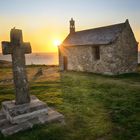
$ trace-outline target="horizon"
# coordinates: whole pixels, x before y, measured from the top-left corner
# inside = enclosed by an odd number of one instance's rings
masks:
[[[57,52],[58,48],[56,44],[59,42],[62,42],[69,33],[69,21],[72,16],[75,20],[76,26],[76,31],[86,30],[88,29],[101,27],[125,22],[126,19],[129,19],[130,24],[135,36],[137,41],[140,42],[140,21],[139,17],[140,9],[140,1],[136,0],[131,1],[131,0],[124,1],[118,0],[119,1],[112,0],[108,0],[108,2],[101,0],[73,0],[69,1],[61,0],[30,0],[30,3],[26,0],[5,0],[0,2],[0,16],[1,20],[0,29],[1,29],[0,34],[0,41],[8,41],[10,37],[10,29],[14,27],[19,28],[17,29],[22,29],[23,33],[23,38],[25,42],[30,42],[32,47],[33,53],[50,53]],[[0,51],[1,53],[1,46]],[[140,52],[140,46],[139,49]]]

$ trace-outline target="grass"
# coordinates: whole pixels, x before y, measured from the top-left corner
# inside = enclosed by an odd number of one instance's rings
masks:
[[[30,80],[30,93],[35,95],[49,105],[54,107],[65,116],[66,125],[57,124],[57,123],[47,125],[39,126],[35,126],[34,128],[5,138],[0,133],[0,140],[65,140],[128,140],[139,140],[140,136],[139,131],[140,133],[140,73],[119,75],[120,76],[107,76],[88,73],[74,72],[69,72],[59,73],[57,67],[50,68],[43,66],[44,75],[40,77],[34,81],[31,80],[33,75],[37,71],[38,67],[33,66],[27,68],[28,72],[28,76]],[[8,82],[8,85],[0,84],[0,102],[7,100],[14,99],[14,90],[12,84]],[[6,75],[7,73],[10,77],[10,68],[5,70],[0,70],[0,75],[2,74]]]

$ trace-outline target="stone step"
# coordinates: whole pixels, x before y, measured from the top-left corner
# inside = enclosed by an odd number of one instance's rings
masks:
[[[0,131],[12,125],[11,124],[9,121],[5,121],[0,127]]]
[[[0,111],[0,128],[4,123],[8,122],[7,121],[6,117],[2,111]]]
[[[59,122],[58,121],[63,123],[64,119],[64,116],[58,112],[54,110],[53,109],[48,107],[48,114],[46,115],[39,116],[39,119],[41,123],[47,123],[45,124],[52,122],[57,122],[55,121]]]
[[[1,119],[0,120],[0,126],[4,124],[6,121],[7,123],[7,119],[5,118]]]
[[[8,126],[10,123],[5,117],[4,119],[0,119],[0,131],[4,128]]]
[[[42,124],[42,123],[39,119],[39,117],[35,117],[37,118],[34,118],[27,121],[34,125]]]
[[[9,112],[7,113],[12,117],[13,117],[27,113],[33,112],[38,110],[46,108],[48,106],[43,102],[38,100],[34,100],[32,101],[30,102],[32,103],[20,105],[15,105],[13,102],[9,101],[3,102],[2,107],[3,112],[6,114],[8,114],[5,112]]]
[[[0,113],[0,119],[6,118],[5,117],[5,116],[3,112],[1,110]]]
[[[33,125],[31,123],[27,122],[19,124],[12,125],[14,124],[11,124],[8,126],[2,129],[1,131],[4,136],[6,136],[14,134],[20,131],[23,131],[33,127]]]
[[[16,124],[21,123],[27,121],[36,117],[38,117],[44,115],[48,113],[48,108],[44,108],[46,109],[42,109],[35,111],[27,113],[13,117],[9,117],[10,122],[14,124],[14,123],[18,123]]]

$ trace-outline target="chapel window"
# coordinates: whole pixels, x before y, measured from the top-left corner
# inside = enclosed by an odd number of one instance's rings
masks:
[[[100,47],[99,46],[95,46],[95,59],[98,60],[100,59]]]

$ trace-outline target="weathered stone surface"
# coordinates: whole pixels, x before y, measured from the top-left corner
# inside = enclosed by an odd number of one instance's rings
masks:
[[[2,127],[6,122],[7,124],[7,120],[6,117],[2,119],[0,119],[0,127]]]
[[[30,43],[24,43],[23,40],[22,34],[22,30],[17,29],[13,28],[15,29],[11,29],[10,36],[10,41],[12,42],[7,42],[3,41],[2,44],[2,51],[4,55],[9,54],[13,55],[12,56],[12,59],[13,75],[15,87],[16,97],[16,104],[20,104],[29,103],[30,101],[29,91],[29,87],[28,83],[27,76],[25,68],[25,53],[31,53],[31,48]]]
[[[5,118],[2,118],[0,120],[0,129],[1,133],[5,136],[11,135],[16,133],[22,131],[32,128],[34,125],[39,124],[46,124],[54,122],[59,122],[64,124],[64,116],[53,109],[51,108],[47,108],[48,112],[48,114],[44,114],[39,116],[33,117],[35,118],[30,118],[28,121],[22,122],[18,124],[13,124],[9,122],[6,118],[6,117],[3,112],[1,112],[1,113],[3,117],[5,116]],[[2,120],[6,119],[5,120],[5,121]]]
[[[24,122],[35,117],[42,116],[40,115],[47,114],[48,111],[47,106],[45,103],[39,100],[34,96],[31,97],[31,102],[26,104],[18,105],[15,104],[15,101],[6,101],[2,103],[2,110],[6,116],[6,117],[10,122],[14,124],[17,123],[17,124],[23,122]]]
[[[34,96],[31,96],[31,102],[29,103],[24,104],[20,105],[16,105],[15,102],[15,100],[10,101],[6,101],[2,102],[2,108],[4,112],[8,112],[10,116],[14,117],[15,116],[23,114],[30,112],[32,112],[36,110],[45,108],[47,105],[43,102],[39,100],[39,99]]]
[[[11,135],[20,131],[22,131],[26,130],[30,128],[32,128],[33,125],[29,122],[23,122],[25,123],[17,124],[13,124],[15,125],[11,124],[7,127],[5,129],[4,127],[1,131],[3,135],[4,134],[6,136]]]
[[[6,118],[5,117],[5,116],[3,112],[4,111],[0,111],[0,119]]]
[[[0,111],[0,131],[4,128],[8,126],[9,125],[9,121],[7,120],[5,115],[3,111]]]
[[[64,116],[58,112],[54,110],[49,107],[48,110],[48,116],[45,115],[39,116],[39,119],[41,123],[49,123],[53,122],[58,121],[63,123],[64,121]]]

